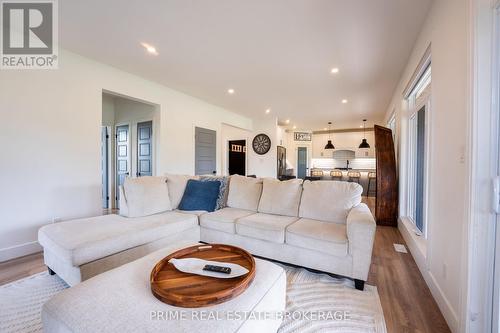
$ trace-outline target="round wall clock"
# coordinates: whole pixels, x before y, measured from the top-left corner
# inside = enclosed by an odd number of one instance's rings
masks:
[[[252,143],[253,149],[257,154],[262,155],[266,154],[270,149],[271,147],[271,141],[269,137],[265,134],[262,133],[255,136]]]

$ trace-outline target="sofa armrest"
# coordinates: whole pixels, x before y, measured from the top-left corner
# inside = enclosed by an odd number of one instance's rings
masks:
[[[366,204],[361,203],[350,210],[347,219],[347,234],[349,245],[349,253],[353,259],[353,268],[352,277],[356,279],[366,281],[367,279],[371,261],[374,238],[375,236],[376,224],[370,210]]]
[[[121,184],[119,187],[119,215],[126,217],[128,217],[129,213],[128,211],[128,207],[126,199],[124,192],[123,186]]]

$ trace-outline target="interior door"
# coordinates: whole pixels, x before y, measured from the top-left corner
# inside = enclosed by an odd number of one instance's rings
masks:
[[[307,148],[305,147],[298,147],[297,164],[297,178],[305,179],[307,175]]]
[[[392,132],[389,128],[376,125],[374,127],[375,137],[376,159],[376,186],[377,190],[375,215],[377,224],[393,226],[397,226],[398,191],[395,154]]]
[[[116,142],[116,192],[115,190],[116,195],[115,198],[116,202],[115,207],[119,207],[119,186],[122,185],[126,177],[130,175],[130,155],[129,132],[129,125],[122,125],[116,127],[116,136],[115,134]]]
[[[246,140],[232,140],[228,142],[228,172],[230,176],[235,174],[245,176],[246,174]]]
[[[105,126],[103,126],[101,132],[101,161],[102,183],[102,207],[106,209],[109,208],[109,195],[108,191],[109,191],[108,185],[109,159],[108,152],[109,154],[109,139],[108,128]]]
[[[216,174],[216,131],[211,130],[197,127],[195,129],[195,174],[197,175]]]
[[[148,122],[137,123],[137,170],[136,175],[137,177],[146,176],[152,176],[152,169],[153,163],[152,159],[153,147],[153,140],[152,121],[146,121]]]

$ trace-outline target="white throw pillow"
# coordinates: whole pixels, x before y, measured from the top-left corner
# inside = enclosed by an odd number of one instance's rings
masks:
[[[195,180],[199,180],[199,176],[182,175],[166,174],[167,182],[172,209],[177,209],[183,197],[188,180],[192,179]]]
[[[159,177],[145,176],[147,177],[131,178],[126,178],[123,185],[124,193],[128,208],[128,217],[138,217],[151,215],[172,210],[169,195],[168,187],[166,181],[166,177]]]
[[[262,192],[262,188],[263,184],[262,179],[242,176],[236,175],[232,175],[229,184],[229,191],[227,203],[227,207],[242,209],[246,210],[257,211],[258,206],[260,198]]]
[[[361,196],[363,189],[359,184],[351,182],[335,181],[305,181],[303,185],[303,189],[299,212],[300,218],[306,218],[329,222],[346,223],[348,213],[352,208],[361,202]]]
[[[263,182],[263,189],[258,208],[258,212],[271,214],[291,216],[298,216],[298,213],[302,190],[302,179],[295,179],[284,181],[280,181],[276,179],[269,179],[265,178]]]

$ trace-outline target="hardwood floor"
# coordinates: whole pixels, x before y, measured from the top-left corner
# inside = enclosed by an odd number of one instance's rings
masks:
[[[37,253],[22,257],[12,260],[0,263],[0,286],[16,280],[41,272],[46,270],[48,268],[44,265],[43,258],[43,252]]]
[[[388,333],[404,333],[409,332],[422,333],[427,332],[431,333],[450,332],[448,327],[419,270],[411,254],[398,253],[394,250],[393,243],[405,244],[403,239],[396,227],[377,227],[371,267],[368,279],[368,284],[377,286],[383,309]],[[0,264],[0,285],[46,270],[42,253],[37,253]],[[374,199],[363,197],[363,201],[373,210]]]

